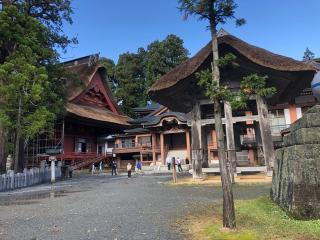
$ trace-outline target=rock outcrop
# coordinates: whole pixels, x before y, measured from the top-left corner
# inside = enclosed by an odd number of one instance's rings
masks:
[[[306,112],[301,119],[292,124],[289,129],[289,133],[283,137],[284,143],[284,147],[280,149],[276,150],[273,175],[271,196],[273,200],[290,213],[293,217],[301,219],[320,219],[320,107],[318,104]]]

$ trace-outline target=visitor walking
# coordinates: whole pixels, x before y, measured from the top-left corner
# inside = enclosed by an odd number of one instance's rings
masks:
[[[170,156],[167,156],[166,160],[167,168],[168,166],[168,171],[170,171],[171,167],[172,160]]]
[[[129,162],[127,165],[128,178],[132,177],[131,176],[132,164]]]
[[[100,161],[99,168],[99,172],[102,173],[103,169],[102,161]]]
[[[142,164],[140,160],[138,160],[136,166],[137,169],[139,174],[141,173],[142,169]]]
[[[178,171],[180,172],[184,171],[182,169],[181,163],[181,159],[178,157],[177,156],[176,163],[178,166]]]
[[[95,164],[93,162],[92,166],[92,170],[91,171],[93,176],[95,172]]]
[[[112,176],[115,175],[117,175],[117,165],[116,161],[113,160],[111,165],[112,169]]]

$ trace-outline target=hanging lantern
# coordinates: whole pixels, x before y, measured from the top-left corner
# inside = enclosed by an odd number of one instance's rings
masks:
[[[319,101],[320,99],[320,72],[317,72],[314,76],[314,77],[311,83],[312,90],[314,97],[316,97]]]

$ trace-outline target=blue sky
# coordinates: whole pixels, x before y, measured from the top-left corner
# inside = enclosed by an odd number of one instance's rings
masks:
[[[207,23],[191,17],[186,21],[182,20],[181,14],[177,8],[178,0],[73,0],[72,5],[74,9],[73,25],[65,25],[64,30],[67,35],[78,37],[79,45],[68,47],[68,52],[60,57],[64,61],[94,53],[100,52],[100,56],[107,57],[117,61],[119,54],[126,52],[135,52],[140,47],[146,47],[151,41],[164,39],[169,34],[176,34],[184,40],[184,45],[190,52],[191,57],[210,40],[210,35],[206,28]],[[300,60],[306,47],[320,57],[320,35],[319,26],[320,0],[237,0],[238,8],[235,15],[247,19],[247,24],[236,28],[233,21],[223,26],[230,33],[252,44],[282,55],[288,56]]]

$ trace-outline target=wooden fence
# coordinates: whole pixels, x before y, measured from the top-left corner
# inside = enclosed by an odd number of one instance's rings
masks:
[[[23,173],[16,173],[15,175],[13,171],[9,171],[8,173],[0,175],[0,192],[3,191],[7,191],[30,186],[51,181],[51,168],[49,166],[38,168],[24,169]],[[61,178],[61,167],[56,165],[55,170],[55,178],[57,179]]]

